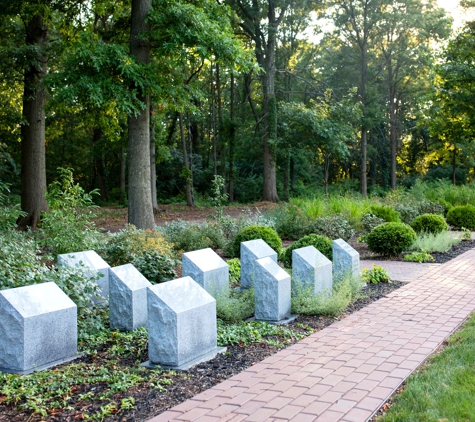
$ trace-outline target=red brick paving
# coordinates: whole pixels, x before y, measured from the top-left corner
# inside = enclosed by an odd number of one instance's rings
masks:
[[[427,268],[424,274],[380,300],[316,333],[189,400],[153,418],[150,422],[177,421],[323,421],[363,422],[369,419],[399,386],[475,309],[475,250],[471,250],[447,263]]]

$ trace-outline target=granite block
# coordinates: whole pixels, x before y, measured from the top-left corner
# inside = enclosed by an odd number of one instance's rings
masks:
[[[229,291],[229,268],[226,262],[210,248],[184,253],[182,255],[182,277],[189,276],[214,297],[220,293],[224,293]]]
[[[59,364],[77,357],[77,308],[73,301],[53,282],[49,282],[0,291],[0,371],[4,372],[24,374]]]
[[[291,314],[291,276],[283,269],[270,257],[266,257],[256,261],[256,276],[254,281],[255,303],[255,319],[263,321],[276,322],[289,318]]]
[[[146,288],[153,285],[131,264],[124,265],[110,268],[109,291],[110,328],[125,331],[132,331],[138,328],[147,326],[147,292]]]
[[[256,273],[256,261],[259,259],[268,257],[276,263],[277,263],[277,254],[266,242],[261,239],[257,239],[241,243],[241,248],[240,252],[241,260],[241,288],[245,289],[253,287],[254,285]]]
[[[295,291],[311,289],[316,294],[325,292],[332,293],[332,262],[324,255],[313,246],[308,246],[302,248],[296,249],[292,251],[292,285]]]
[[[359,253],[343,240],[342,239],[338,239],[333,241],[332,245],[333,255],[333,276],[335,280],[337,280],[344,276],[346,273],[350,273],[356,278],[360,279],[360,260]]]
[[[92,302],[96,303],[107,304],[107,297],[109,293],[109,272],[110,266],[94,251],[90,250],[88,251],[70,253],[58,255],[58,265],[63,265],[71,267],[75,267],[77,264],[82,263],[93,271],[91,275],[95,275],[96,270],[99,273],[100,277],[97,283],[99,287],[99,293],[104,299],[100,300],[94,297]]]
[[[188,276],[182,278],[155,285],[147,288],[148,319],[149,335],[149,359],[151,364],[174,368],[186,367],[187,363],[198,361],[201,357],[214,355],[218,352],[217,341],[216,300],[189,276]]]

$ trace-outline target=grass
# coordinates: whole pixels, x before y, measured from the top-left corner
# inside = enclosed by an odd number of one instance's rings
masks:
[[[430,253],[437,252],[446,252],[451,249],[451,247],[460,243],[462,239],[458,238],[455,238],[453,234],[449,231],[445,231],[437,234],[425,233],[419,234],[413,244],[411,245],[410,250],[414,251]]]
[[[448,340],[449,345],[444,351],[430,358],[427,364],[418,372],[410,377],[403,392],[394,398],[394,403],[385,415],[379,418],[377,422],[414,421],[420,422],[429,421],[439,422],[460,421],[475,421],[475,315],[471,316],[461,331],[457,332]]]

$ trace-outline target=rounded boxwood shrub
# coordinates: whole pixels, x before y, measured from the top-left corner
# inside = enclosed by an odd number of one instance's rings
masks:
[[[458,228],[463,228],[471,230],[475,230],[475,207],[471,205],[464,206],[457,206],[451,209],[447,214],[447,222],[451,225]]]
[[[281,258],[282,261],[286,267],[291,267],[292,263],[292,251],[300,248],[309,246],[313,246],[329,259],[332,260],[332,240],[326,236],[314,234],[310,234],[301,238],[301,239],[295,242],[287,248],[285,250]]]
[[[226,255],[233,258],[237,258],[240,257],[240,246],[241,242],[244,242],[257,239],[262,239],[275,251],[280,254],[282,247],[282,241],[276,231],[269,227],[265,226],[251,225],[240,230],[227,249]]]
[[[416,233],[424,232],[431,233],[435,234],[440,233],[448,229],[447,224],[442,216],[437,214],[424,214],[419,216],[414,219],[411,225]]]
[[[374,205],[370,207],[370,212],[377,217],[381,218],[382,219],[387,222],[400,222],[400,216],[398,212],[391,206],[387,205]]]
[[[391,222],[389,223],[385,223],[374,228],[372,232],[368,234],[366,239],[369,249],[373,252],[388,256],[397,255],[409,248],[416,238],[416,233],[411,227],[403,223]]]

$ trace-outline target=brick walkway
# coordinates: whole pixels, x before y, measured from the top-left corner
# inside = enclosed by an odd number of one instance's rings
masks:
[[[475,309],[475,250],[471,250],[449,262],[429,269],[427,273],[378,301],[264,360],[235,376],[152,419],[153,422],[166,421],[299,421],[367,421],[397,388]]]

